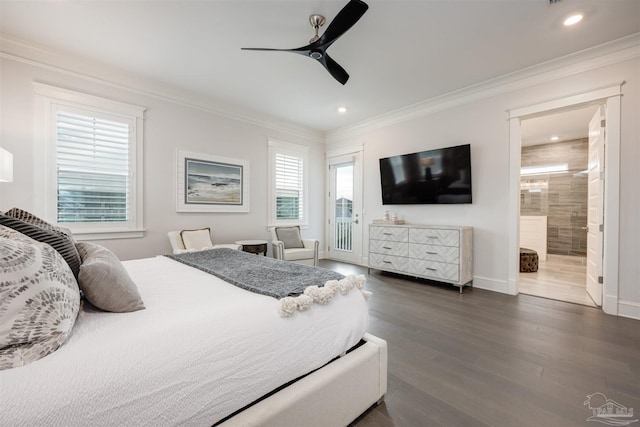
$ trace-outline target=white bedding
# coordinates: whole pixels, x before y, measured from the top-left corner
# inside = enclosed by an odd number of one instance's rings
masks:
[[[88,426],[196,425],[209,426],[283,384],[323,365],[356,344],[368,328],[368,312],[362,293],[354,289],[346,295],[338,295],[326,306],[316,305],[289,318],[279,317],[277,299],[242,290],[211,275],[164,257],[123,262],[136,284],[147,308],[133,313],[110,313],[82,310],[70,337],[56,352],[24,367],[0,371],[0,426],[35,426],[39,425]]]

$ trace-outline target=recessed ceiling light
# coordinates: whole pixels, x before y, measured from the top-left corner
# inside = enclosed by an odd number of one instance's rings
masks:
[[[336,110],[340,113],[345,113],[347,110],[347,108],[345,107],[340,107]]]
[[[564,25],[566,26],[570,26],[575,24],[579,22],[583,19],[583,15],[581,14],[576,14],[569,17],[564,21]]]
[[[555,135],[550,138],[551,141],[555,141],[559,140],[559,136],[555,136]]]

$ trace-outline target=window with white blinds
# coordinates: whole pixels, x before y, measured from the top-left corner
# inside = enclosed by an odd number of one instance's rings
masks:
[[[143,122],[145,108],[36,82],[34,82],[36,121],[36,140],[42,143],[37,162],[44,167],[36,175],[37,185],[43,196],[38,207],[45,213],[45,219],[70,229],[78,240],[143,237],[143,162]]]
[[[304,225],[308,222],[307,214],[308,210],[307,201],[307,170],[308,148],[300,145],[274,141],[269,141],[270,161],[270,225]]]
[[[303,159],[299,157],[291,155],[275,153],[275,181],[276,203],[276,220],[304,220],[304,178],[303,180],[304,163]]]
[[[58,109],[56,116],[57,201],[57,222],[61,224],[72,223],[127,223],[130,218],[130,144],[131,124],[129,120],[104,119],[91,114],[80,114]]]

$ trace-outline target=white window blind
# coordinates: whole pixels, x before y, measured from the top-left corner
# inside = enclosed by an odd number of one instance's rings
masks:
[[[309,148],[301,145],[277,141],[269,140],[269,211],[269,226],[284,225],[293,225],[308,226],[308,162]]]
[[[41,165],[38,171],[34,171],[38,192],[44,196],[37,201],[46,221],[59,223],[70,229],[78,240],[87,240],[144,237],[143,210],[143,175],[144,107],[61,88],[33,81],[36,141],[40,144],[36,154],[37,164]]]
[[[107,119],[93,115],[89,112],[79,113],[58,109],[56,116],[57,200],[57,223],[122,223],[130,221],[130,201],[131,191],[130,150],[131,122],[125,119],[121,120]]]
[[[276,153],[275,158],[276,211],[276,220],[304,220],[304,163],[302,158],[291,155]]]

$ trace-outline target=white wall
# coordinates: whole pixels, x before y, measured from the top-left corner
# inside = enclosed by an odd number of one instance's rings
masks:
[[[0,185],[0,210],[4,211],[15,206],[44,215],[40,200],[42,195],[35,193],[34,164],[40,151],[34,137],[34,100],[32,82],[39,82],[146,107],[144,126],[144,223],[146,231],[144,238],[132,239],[103,240],[99,242],[112,250],[122,259],[142,258],[170,252],[170,247],[166,234],[168,230],[210,226],[214,232],[214,243],[224,243],[244,239],[271,239],[267,229],[267,139],[271,138],[310,146],[310,177],[324,176],[324,147],[322,135],[303,129],[298,129],[297,135],[287,131],[226,117],[155,96],[85,78],[53,68],[2,58],[0,64],[1,79],[0,84],[0,145],[14,154],[14,183]],[[197,153],[250,160],[250,213],[175,213],[175,157],[177,148]],[[310,227],[302,232],[304,237],[322,238],[324,234],[324,179],[311,179],[309,184],[310,196]]]
[[[471,91],[468,101],[445,99],[440,106],[432,104],[423,115],[404,111],[408,119],[383,117],[352,129],[344,129],[328,134],[328,149],[336,149],[342,145],[364,144],[364,194],[365,224],[382,217],[385,209],[398,212],[400,218],[412,223],[459,225],[474,226],[474,286],[506,292],[508,279],[508,262],[509,140],[509,128],[506,110],[595,89],[595,88],[624,80],[622,103],[620,209],[607,215],[620,215],[619,301],[622,315],[640,318],[640,175],[639,171],[640,157],[640,62],[637,51],[633,59],[560,77],[551,77],[527,87],[511,90],[509,86],[488,89],[486,97],[476,96]],[[461,144],[471,143],[473,200],[472,205],[382,205],[378,158]],[[367,247],[368,231],[365,227],[363,248]]]
[[[631,40],[632,46],[603,56],[609,65],[598,65],[599,59],[589,53],[579,65],[575,54],[557,64],[544,64],[546,71],[526,70],[518,82],[513,79],[501,85],[489,81],[485,92],[477,88],[427,103],[423,110],[407,108],[402,114],[372,120],[349,129],[328,133],[326,147],[322,145],[322,135],[277,122],[271,127],[268,120],[239,120],[149,94],[136,87],[159,87],[144,81],[128,85],[132,89],[101,83],[100,79],[137,80],[117,71],[94,66],[60,66],[66,59],[43,51],[35,52],[47,63],[58,63],[53,67],[32,61],[14,60],[18,55],[4,55],[0,61],[0,145],[14,153],[15,171],[13,184],[0,184],[0,210],[16,206],[34,210],[41,195],[34,192],[33,169],[36,142],[34,136],[32,81],[37,81],[147,107],[145,126],[145,238],[101,241],[123,259],[139,258],[168,252],[167,230],[212,225],[217,243],[247,238],[270,239],[266,229],[267,213],[267,137],[311,146],[311,161],[310,180],[311,225],[304,235],[322,239],[324,235],[324,152],[345,146],[364,145],[364,223],[381,218],[385,208],[381,203],[378,159],[386,156],[466,143],[471,143],[473,191],[473,205],[392,206],[402,218],[414,223],[469,225],[474,226],[474,286],[506,292],[508,276],[508,247],[509,131],[506,110],[566,96],[624,80],[622,101],[620,209],[608,215],[620,215],[619,260],[619,304],[624,307],[624,315],[640,318],[640,119],[640,64],[637,41]],[[247,159],[251,162],[251,212],[247,214],[175,214],[174,154],[177,148],[209,154]],[[215,100],[204,100],[197,94],[190,94],[202,105]],[[367,248],[368,230],[364,227],[363,248]]]

